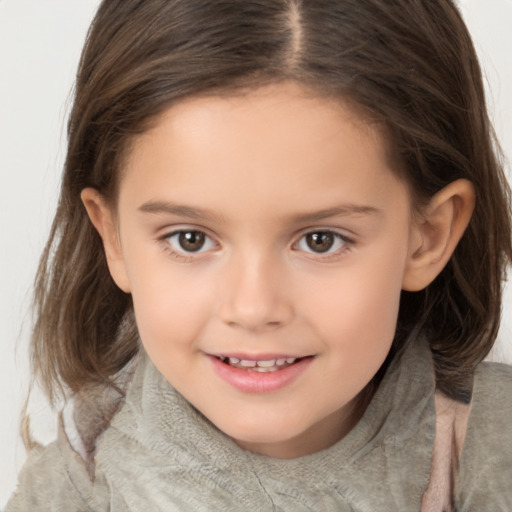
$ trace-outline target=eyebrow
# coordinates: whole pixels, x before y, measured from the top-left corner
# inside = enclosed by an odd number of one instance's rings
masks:
[[[166,201],[149,201],[138,207],[141,212],[152,214],[168,214],[188,218],[194,220],[215,220],[219,222],[224,222],[225,218],[210,210],[202,208],[189,206]],[[318,221],[332,217],[339,216],[360,215],[364,216],[369,215],[380,215],[382,211],[372,206],[352,204],[345,204],[338,206],[308,213],[303,213],[291,216],[292,221],[298,223],[305,223]]]
[[[148,201],[140,206],[139,209],[141,212],[153,214],[169,214],[188,218],[194,220],[216,220],[221,222],[224,221],[223,217],[210,210],[201,208],[188,206],[166,201]]]
[[[293,216],[293,220],[299,223],[313,222],[323,220],[332,217],[340,216],[359,215],[363,216],[372,215],[381,215],[382,211],[372,206],[352,204],[345,204],[335,207],[321,210],[309,213],[300,214],[296,216]]]

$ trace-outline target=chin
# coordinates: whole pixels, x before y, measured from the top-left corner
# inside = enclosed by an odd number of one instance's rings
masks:
[[[304,446],[304,441],[303,436],[308,429],[298,429],[295,421],[293,425],[287,424],[276,425],[274,422],[266,422],[265,425],[257,424],[239,424],[235,425],[231,424],[225,428],[219,424],[215,425],[233,440],[239,446],[251,452],[274,457],[283,458],[293,458],[308,453]]]

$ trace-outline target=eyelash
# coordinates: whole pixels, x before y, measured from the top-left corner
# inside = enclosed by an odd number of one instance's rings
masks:
[[[175,258],[185,262],[191,261],[200,255],[209,250],[209,249],[204,250],[202,247],[196,251],[190,251],[175,249],[172,244],[171,240],[175,237],[185,234],[190,234],[192,233],[204,236],[205,240],[213,244],[215,247],[219,245],[208,235],[202,229],[189,228],[191,229],[180,229],[167,233],[158,239],[158,240],[162,245],[165,251]]]
[[[298,240],[292,244],[292,250],[302,252],[308,255],[309,258],[313,258],[325,261],[338,257],[350,251],[355,243],[354,240],[336,231],[329,229],[320,229],[310,229],[306,232],[303,232]],[[175,258],[185,262],[193,261],[197,256],[207,252],[218,245],[210,236],[200,229],[191,228],[189,229],[178,229],[167,233],[158,239],[165,251]],[[325,252],[317,252],[298,247],[305,238],[313,235],[327,235],[332,236],[335,240],[332,244],[341,243],[342,245],[333,252],[330,247]],[[178,249],[174,248],[171,242],[172,238],[193,233],[204,237],[205,242],[214,245],[203,250],[203,246],[196,251],[187,251],[184,249]]]
[[[328,261],[331,259],[337,258],[348,252],[353,248],[355,241],[345,235],[331,229],[319,228],[317,229],[310,229],[302,234],[298,241],[293,244],[292,248],[308,254],[308,257],[318,259],[322,261]],[[337,248],[336,250],[332,251],[330,246],[325,252],[316,252],[313,250],[306,250],[299,248],[299,244],[310,235],[328,235],[334,238],[333,244],[341,243],[341,247]]]

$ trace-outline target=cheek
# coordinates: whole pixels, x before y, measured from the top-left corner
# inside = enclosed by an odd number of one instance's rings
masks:
[[[211,307],[212,293],[210,287],[188,276],[188,272],[177,272],[172,270],[170,265],[160,263],[151,265],[141,262],[137,267],[137,272],[132,274],[131,284],[135,315],[141,339],[148,352],[157,351],[162,355],[174,353],[181,347],[188,347],[194,344],[202,327],[207,320]]]
[[[362,362],[368,355],[367,351],[378,351],[381,346],[386,353],[395,334],[401,290],[403,270],[405,262],[404,253],[376,251],[373,255],[362,257],[356,264],[350,265],[325,279],[321,286],[310,284],[310,292],[307,296],[307,304],[303,307],[309,311],[308,315],[310,322],[315,323],[326,342],[349,349],[356,360],[359,356]],[[383,356],[376,353],[377,360]]]
[[[335,390],[337,395],[347,402],[361,391],[374,376],[385,360],[388,354],[395,335],[400,293],[400,286],[396,284],[397,280],[371,279],[367,276],[354,275],[352,279],[347,279],[345,291],[341,292],[338,288],[331,290],[331,300],[323,301],[323,305],[317,302],[310,318],[323,318],[322,322],[316,324],[317,332],[323,344],[327,356],[321,360],[326,387]]]
[[[361,347],[390,342],[394,336],[399,305],[400,287],[381,288],[376,290],[376,281],[370,281],[371,287],[359,281],[356,286],[347,286],[344,293],[336,290],[326,296],[332,299],[313,301],[310,308],[310,318],[315,321],[326,339],[336,343],[345,344],[356,350]]]

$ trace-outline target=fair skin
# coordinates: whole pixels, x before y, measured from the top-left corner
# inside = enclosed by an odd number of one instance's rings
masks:
[[[369,124],[349,105],[315,97],[294,83],[282,83],[231,97],[204,97],[187,99],[165,111],[154,127],[136,140],[123,171],[115,213],[95,189],[85,189],[81,195],[91,219],[103,239],[111,274],[120,288],[132,295],[140,336],[146,352],[164,377],[216,426],[247,450],[275,457],[292,458],[319,451],[340,440],[363,414],[357,398],[385,360],[394,336],[401,289],[418,290],[428,285],[446,264],[471,215],[474,201],[472,186],[462,179],[440,191],[421,215],[413,215],[407,188],[390,167],[386,145],[378,126]]]

